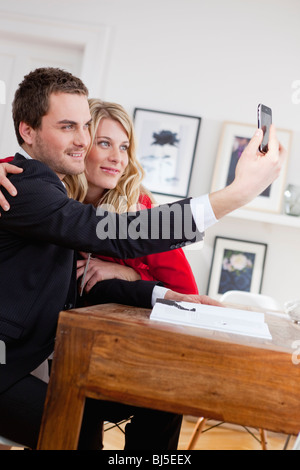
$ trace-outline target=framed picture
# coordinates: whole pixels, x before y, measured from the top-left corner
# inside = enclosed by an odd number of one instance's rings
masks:
[[[137,156],[145,171],[145,178],[143,183],[151,192],[173,196],[182,198],[188,195],[191,176],[200,126],[201,118],[197,117],[139,108],[134,109],[134,122],[137,139]]]
[[[232,182],[235,174],[235,170],[238,160],[247,144],[255,133],[256,127],[252,125],[241,124],[233,122],[225,122],[223,125],[222,134],[219,146],[213,178],[211,191],[215,191],[223,188]],[[244,207],[250,209],[276,213],[281,212],[284,191],[285,187],[287,164],[287,159],[281,172],[279,177],[262,193],[251,202]],[[278,139],[285,148],[289,154],[292,132],[287,130],[276,129]]]
[[[230,290],[236,290],[254,293],[260,293],[262,282],[267,248],[267,244],[221,237],[217,236],[215,240],[213,257],[210,271],[208,287],[208,295],[217,300],[226,292]]]

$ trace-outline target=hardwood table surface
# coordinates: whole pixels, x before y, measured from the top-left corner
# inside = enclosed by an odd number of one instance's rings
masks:
[[[290,434],[298,434],[300,429],[300,405],[299,401],[300,379],[300,327],[292,322],[286,315],[278,312],[265,312],[265,318],[273,339],[268,340],[192,327],[163,323],[149,319],[151,310],[115,304],[105,304],[61,312],[58,324],[54,358],[38,445],[38,449],[76,449],[79,435],[84,405],[86,397],[109,400],[139,406],[198,416]],[[243,310],[260,310],[242,306]]]

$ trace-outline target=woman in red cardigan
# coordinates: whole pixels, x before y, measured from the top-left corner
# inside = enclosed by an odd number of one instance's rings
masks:
[[[86,158],[86,166],[85,175],[68,176],[64,179],[69,195],[74,198],[86,203],[92,203],[96,208],[100,205],[109,205],[109,209],[118,212],[147,209],[156,204],[152,195],[141,183],[145,172],[136,158],[134,132],[132,120],[124,109],[119,104],[104,102],[97,99],[89,100],[92,119],[92,146]],[[91,258],[85,280],[85,288],[87,292],[98,282],[106,279],[117,278],[131,281],[140,280],[160,281],[164,287],[183,294],[198,294],[198,288],[191,268],[182,249],[181,248],[168,252],[144,256],[140,258],[124,260],[110,258],[96,255]],[[77,274],[78,278],[83,274],[86,263],[87,254],[82,252],[83,260],[79,260]],[[9,157],[0,161],[1,163],[10,162],[14,157]]]
[[[150,208],[155,202],[151,193],[142,186],[141,182],[144,176],[144,172],[136,157],[134,132],[132,120],[119,104],[103,102],[97,99],[89,100],[92,122],[92,147],[86,158],[86,166],[85,175],[88,185],[84,202],[91,203],[96,206],[105,204],[117,212]],[[86,279],[86,291],[90,290],[96,282],[109,278],[114,277],[130,280],[153,280],[160,281],[165,287],[184,294],[198,294],[198,288],[190,266],[181,248],[164,253],[145,256],[141,258],[124,260],[99,257],[91,259]],[[82,275],[86,261],[81,259],[78,263],[78,276]]]

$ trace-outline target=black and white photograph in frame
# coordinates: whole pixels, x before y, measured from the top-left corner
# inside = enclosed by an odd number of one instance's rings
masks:
[[[192,169],[195,156],[197,142],[200,128],[201,118],[198,117],[139,108],[135,108],[134,113],[134,124],[137,140],[137,156],[145,172],[145,178],[143,183],[152,193],[161,194],[182,198],[188,196]]]

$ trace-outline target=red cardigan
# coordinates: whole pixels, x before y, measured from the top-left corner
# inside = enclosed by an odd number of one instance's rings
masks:
[[[159,281],[166,287],[180,293],[191,294],[198,294],[198,288],[191,268],[182,249],[171,250],[173,251],[156,254],[148,255],[139,258],[123,260],[96,255],[98,258],[109,261],[113,261],[117,263],[131,267],[138,273],[140,274],[142,280]],[[146,195],[140,195],[139,204],[144,208],[151,208],[151,199]],[[1,163],[13,161],[13,156],[0,160]]]

